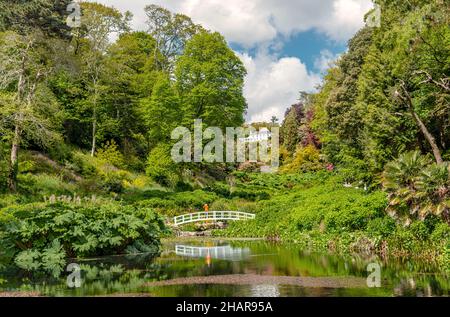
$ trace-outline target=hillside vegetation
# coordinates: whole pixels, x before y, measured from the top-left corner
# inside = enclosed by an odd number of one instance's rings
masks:
[[[0,180],[0,266],[14,265],[28,271],[43,269],[58,276],[69,258],[128,253],[158,252],[161,238],[171,234],[164,222],[175,215],[200,210],[206,202],[212,210],[237,210],[257,213],[255,221],[230,223],[229,228],[214,234],[238,237],[260,237],[294,243],[311,249],[336,252],[366,252],[389,256],[417,257],[437,262],[445,269],[449,262],[450,226],[450,7],[447,1],[410,0],[406,1],[376,0],[382,11],[381,27],[364,27],[348,42],[348,49],[324,75],[323,82],[316,93],[301,92],[298,103],[288,108],[283,121],[251,123],[255,127],[280,127],[280,168],[277,174],[259,174],[257,164],[209,163],[175,163],[171,156],[173,129],[182,126],[192,130],[195,119],[202,119],[203,127],[243,127],[247,104],[243,95],[246,72],[244,65],[221,34],[207,30],[187,17],[154,5],[145,7],[148,32],[134,32],[130,26],[131,14],[101,4],[82,2],[83,24],[75,30],[67,27],[63,9],[70,1],[33,0],[28,4],[0,0]]]

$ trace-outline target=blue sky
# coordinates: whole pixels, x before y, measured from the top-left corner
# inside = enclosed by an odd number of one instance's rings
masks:
[[[282,53],[283,56],[295,56],[299,58],[307,65],[308,69],[318,70],[315,64],[320,57],[322,52],[326,51],[331,52],[333,56],[336,56],[343,53],[347,48],[347,41],[341,41],[338,42],[331,40],[325,35],[314,30],[303,32],[293,36],[290,40],[285,43]]]
[[[281,58],[286,57],[291,57],[293,56],[298,58],[306,65],[308,69],[316,71],[323,71],[317,64],[324,52],[329,52],[333,56],[338,56],[347,50],[347,41],[334,41],[329,39],[326,35],[315,30],[310,30],[296,34],[288,39],[284,39],[282,48],[277,51],[278,54]],[[231,42],[229,47],[238,52],[248,52],[251,56],[255,56],[259,48],[256,47],[248,49],[237,43]]]
[[[346,50],[346,43],[364,24],[364,16],[373,6],[371,0],[202,0],[95,0],[98,2],[115,7],[122,11],[131,11],[134,15],[133,26],[134,30],[145,30],[145,16],[143,8],[149,4],[158,4],[174,12],[188,15],[196,22],[211,30],[219,32],[224,35],[231,47],[242,60],[248,72],[245,82],[244,92],[248,105],[246,120],[250,122],[268,120],[274,115],[282,120],[286,108],[296,102],[300,91],[312,92],[321,81],[322,75],[333,61]]]

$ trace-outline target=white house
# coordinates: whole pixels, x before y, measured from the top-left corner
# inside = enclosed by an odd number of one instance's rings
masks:
[[[267,128],[263,128],[258,132],[251,132],[249,136],[245,138],[240,138],[239,140],[240,142],[251,143],[263,141],[268,141],[271,137],[271,133]]]

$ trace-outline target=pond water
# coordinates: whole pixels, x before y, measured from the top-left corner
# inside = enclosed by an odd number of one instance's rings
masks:
[[[426,264],[406,260],[382,261],[377,257],[349,256],[343,257],[331,254],[321,254],[302,251],[294,245],[274,243],[258,240],[229,240],[199,238],[170,240],[164,241],[161,255],[128,255],[76,261],[81,269],[81,288],[68,288],[67,283],[68,272],[59,278],[43,275],[37,275],[15,270],[0,273],[0,291],[30,291],[37,292],[45,296],[103,296],[107,295],[156,296],[296,296],[448,296],[450,287],[449,276]],[[381,287],[367,287],[368,272],[367,266],[372,262],[380,265]]]

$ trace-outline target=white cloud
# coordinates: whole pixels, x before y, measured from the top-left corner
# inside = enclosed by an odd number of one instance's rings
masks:
[[[336,61],[339,58],[340,54],[334,54],[330,51],[326,49],[320,52],[320,56],[319,57],[315,59],[314,64],[315,69],[322,73],[326,72],[326,70],[332,66]]]
[[[133,25],[137,29],[144,30],[146,17],[143,8],[150,3],[157,4],[179,13],[183,13],[193,18],[195,22],[199,23],[210,29],[220,32],[230,41],[240,44],[246,47],[253,47],[265,42],[274,41],[279,35],[288,36],[296,33],[314,29],[325,34],[331,39],[337,41],[345,41],[355,33],[363,24],[363,15],[373,7],[371,0],[323,0],[319,1],[303,0],[175,0],[94,0],[101,3],[114,6],[122,11],[129,10],[135,15]]]
[[[292,57],[288,57],[279,59],[261,52],[254,57],[244,54],[237,53],[243,62],[247,69],[248,75],[246,79],[244,93],[249,105],[247,119],[249,122],[262,121],[269,121],[272,116],[277,116],[280,120],[283,119],[286,108],[298,101],[299,91],[312,91],[320,81],[320,76],[313,73],[309,73],[305,65],[298,58]]]
[[[317,28],[323,31],[332,39],[340,41],[346,40],[349,38],[364,25],[364,16],[369,10],[373,8],[373,3],[369,0],[334,0],[332,4],[333,8],[332,13],[332,17]]]
[[[94,0],[101,3],[114,6],[122,11],[129,10],[134,14],[133,27],[137,30],[145,30],[146,17],[143,8],[149,4],[158,4],[174,12],[187,14],[195,21],[209,29],[220,32],[230,42],[237,43],[247,49],[256,48],[257,56],[251,56],[246,53],[238,53],[248,70],[245,86],[245,94],[249,107],[247,119],[251,121],[269,120],[273,114],[282,120],[286,107],[296,102],[299,90],[310,91],[320,82],[320,73],[325,71],[331,61],[338,57],[326,50],[321,52],[321,56],[316,59],[314,66],[318,74],[309,72],[300,59],[293,57],[280,58],[269,53],[280,51],[280,45],[291,36],[304,31],[315,30],[327,36],[330,40],[340,42],[348,40],[363,24],[363,15],[373,7],[371,0],[226,0]]]
[[[166,7],[173,11],[184,13],[192,17],[194,21],[202,24],[211,29],[222,33],[230,41],[238,43],[246,47],[253,47],[264,42],[272,41],[280,35],[289,36],[296,33],[314,29],[325,34],[331,39],[337,41],[345,41],[355,33],[364,24],[363,17],[373,6],[371,0],[323,0],[319,1],[303,0],[230,0],[226,1],[220,0],[153,0],[152,2]]]

